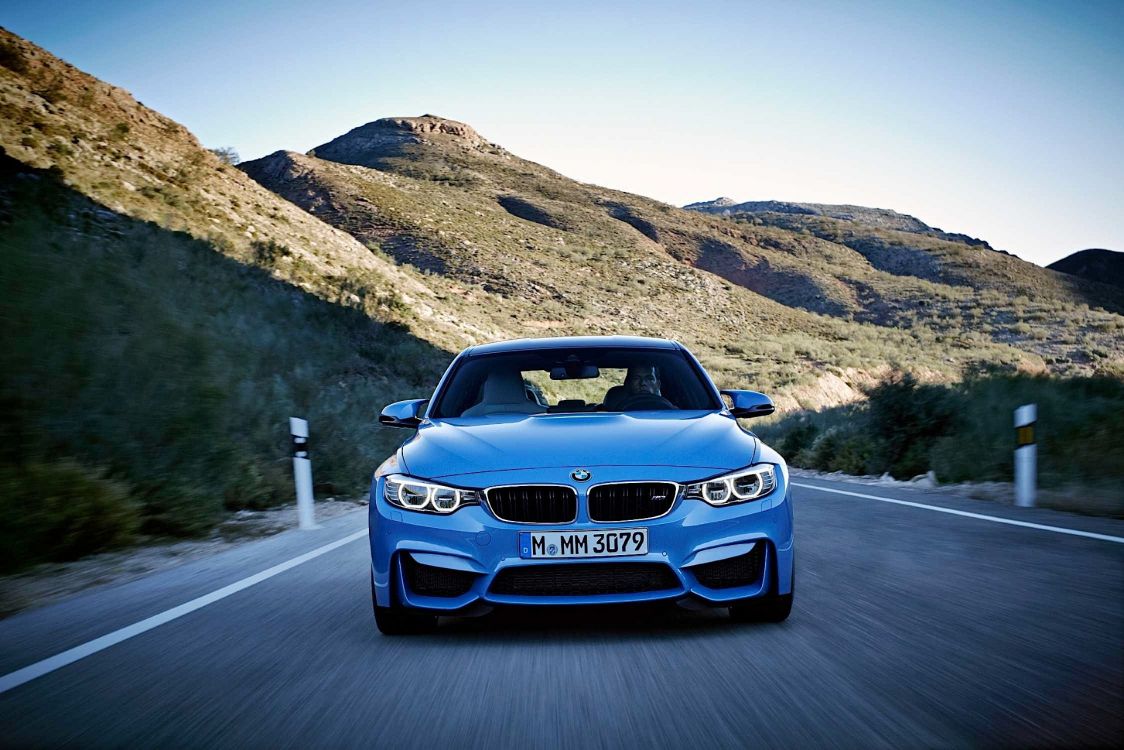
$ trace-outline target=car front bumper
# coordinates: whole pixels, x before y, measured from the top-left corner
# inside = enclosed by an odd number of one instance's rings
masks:
[[[499,472],[442,479],[456,485],[484,487],[505,484],[568,484],[578,490],[579,517],[574,523],[553,525],[522,524],[500,521],[484,506],[467,506],[447,516],[409,511],[390,506],[382,497],[383,479],[373,481],[369,514],[373,580],[376,602],[381,606],[400,605],[451,614],[468,614],[487,610],[489,605],[579,605],[690,599],[715,606],[770,593],[786,594],[791,592],[793,557],[792,510],[786,471],[778,471],[778,487],[766,498],[717,508],[699,500],[678,498],[668,514],[652,520],[605,523],[590,522],[585,514],[585,485],[570,480],[567,468]],[[497,576],[511,577],[510,569],[518,567],[521,575],[534,566],[581,565],[574,573],[590,574],[591,566],[632,566],[632,570],[665,566],[673,577],[661,574],[662,583],[653,589],[611,593],[551,594],[500,593]],[[624,529],[648,528],[648,554],[604,558],[524,559],[519,556],[518,539],[519,531]],[[686,484],[718,473],[678,467],[595,467],[598,482],[661,480]],[[406,566],[423,566],[427,575],[449,573],[447,577],[465,582],[453,594],[431,595],[434,589],[411,586]],[[714,572],[745,558],[753,561],[752,576],[715,585]]]

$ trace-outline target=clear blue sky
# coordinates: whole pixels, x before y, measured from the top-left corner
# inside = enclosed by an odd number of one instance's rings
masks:
[[[871,2],[865,3],[635,2],[290,2],[0,0],[0,24],[93,74],[130,91],[141,101],[185,124],[208,146],[232,145],[247,159],[283,148],[302,152],[378,116],[432,113],[466,121],[491,140],[575,178],[680,204],[727,195],[742,200],[772,199],[879,206],[904,211],[947,230],[966,232],[1042,265],[1085,246],[1124,249],[1124,2]]]

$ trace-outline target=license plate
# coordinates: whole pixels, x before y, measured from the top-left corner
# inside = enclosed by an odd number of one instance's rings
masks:
[[[520,557],[526,559],[555,558],[604,557],[647,554],[648,548],[648,529],[641,528],[598,531],[525,531],[519,533],[519,545]]]

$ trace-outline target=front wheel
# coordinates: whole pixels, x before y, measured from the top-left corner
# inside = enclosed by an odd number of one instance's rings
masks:
[[[413,610],[394,604],[388,607],[379,606],[375,597],[373,578],[372,573],[371,584],[371,592],[374,615],[377,628],[383,635],[412,635],[433,632],[437,626],[437,616],[430,614]]]

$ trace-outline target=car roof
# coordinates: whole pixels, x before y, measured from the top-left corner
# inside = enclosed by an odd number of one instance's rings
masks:
[[[469,355],[565,348],[614,348],[675,349],[682,348],[676,341],[660,338],[633,336],[571,336],[565,337],[531,338],[495,342],[469,347],[462,354]]]

